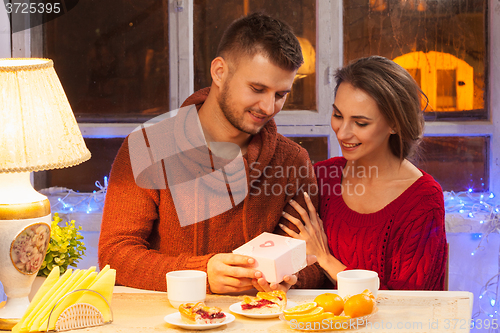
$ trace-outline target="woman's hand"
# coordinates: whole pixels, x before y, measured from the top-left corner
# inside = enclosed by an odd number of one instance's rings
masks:
[[[320,263],[327,258],[330,254],[326,235],[323,228],[323,223],[316,211],[314,206],[308,194],[304,191],[304,197],[309,213],[294,200],[290,200],[290,204],[299,214],[304,222],[304,224],[298,219],[285,212],[282,213],[285,218],[295,225],[299,230],[299,234],[282,224],[280,226],[289,236],[306,241],[307,250],[306,251],[307,255],[315,255]]]

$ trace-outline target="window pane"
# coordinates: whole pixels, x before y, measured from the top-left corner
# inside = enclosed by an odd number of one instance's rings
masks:
[[[95,186],[95,182],[99,181],[102,185],[104,177],[109,177],[110,170],[117,153],[125,138],[88,139],[88,137],[85,142],[92,155],[91,159],[81,164],[74,167],[44,171],[35,173],[35,188],[38,190],[50,187],[65,187],[76,191],[87,192],[91,192],[99,189]],[[328,136],[319,136],[317,137],[290,137],[288,138],[305,148],[308,152],[312,163],[325,160],[329,158],[328,149]]]
[[[379,55],[392,59],[410,72],[429,99],[429,104],[427,118],[460,118],[465,120],[472,118],[486,118],[487,114],[484,109],[485,79],[485,0],[447,0],[441,1],[419,0],[344,0],[344,59],[346,64],[357,58],[372,55]]]
[[[80,1],[77,6],[64,15],[45,24],[44,52],[46,57],[54,60],[54,67],[59,76],[74,112],[79,121],[95,120],[100,121],[138,121],[137,117],[148,118],[168,111],[169,74],[168,69],[168,38],[167,3],[161,0],[123,1],[113,0],[109,1]]]
[[[252,12],[261,11],[286,22],[292,27],[301,44],[306,62],[299,70],[292,91],[289,95],[283,110],[316,110],[316,75],[315,71],[316,27],[316,7],[314,1],[298,0],[277,0],[273,1],[263,0],[194,0],[194,64],[195,72],[194,85],[197,90],[211,85],[210,68],[211,61],[215,58],[218,44],[226,27],[234,20]]]
[[[86,192],[90,192],[100,189],[95,186],[95,182],[98,181],[104,185],[103,177],[109,177],[111,166],[122,143],[124,138],[88,139],[88,137],[85,142],[92,155],[91,159],[74,167],[44,171],[35,173],[35,187],[37,190],[50,187],[65,187],[77,191]]]
[[[288,136],[288,138],[297,143],[307,150],[312,163],[313,164],[320,161],[323,161],[329,158],[328,141],[328,136],[310,137],[292,137]]]
[[[423,150],[419,161],[415,164],[423,170],[432,175],[445,191],[465,191],[470,188],[475,192],[489,191],[489,177],[487,169],[488,157],[489,137],[425,137],[422,146]]]

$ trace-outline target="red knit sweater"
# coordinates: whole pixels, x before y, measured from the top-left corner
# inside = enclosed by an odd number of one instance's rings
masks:
[[[156,190],[140,188],[136,183],[132,170],[129,152],[129,140],[125,140],[116,157],[111,171],[103,215],[99,245],[99,262],[101,267],[108,264],[116,270],[118,284],[144,289],[166,290],[166,273],[173,270],[193,269],[206,271],[208,260],[217,253],[228,253],[265,231],[285,234],[278,226],[278,222],[290,225],[281,215],[284,210],[299,217],[287,203],[292,198],[305,206],[301,189],[306,190],[316,184],[314,173],[306,150],[277,133],[276,124],[272,119],[251,141],[244,158],[245,170],[232,175],[226,172],[227,177],[236,177],[248,184],[249,193],[244,200],[231,209],[198,223],[182,226],[177,214],[179,209],[189,212],[195,207],[189,205],[191,197],[198,196],[197,202],[205,199],[206,204],[213,196],[196,193],[196,185],[182,198],[186,201],[173,203],[171,188]],[[163,162],[170,167],[176,165],[173,171],[182,169],[184,177],[189,177],[212,172],[212,164],[199,161],[190,161],[199,155],[193,153],[198,147],[193,147],[182,155],[177,155]],[[320,266],[314,265],[305,268],[299,273],[296,287],[315,288],[321,286],[325,278]],[[204,89],[191,96],[184,104],[201,106],[208,94],[208,89]],[[173,126],[160,131],[161,138],[165,137],[165,144],[172,143],[175,138],[177,127]],[[317,205],[317,196],[312,199]]]
[[[314,167],[320,190],[320,215],[323,221],[331,253],[349,269],[366,269],[378,272],[381,289],[412,290],[444,290],[444,281],[447,257],[447,247],[444,218],[444,201],[441,187],[429,174],[425,173],[397,198],[382,209],[374,213],[360,214],[350,209],[345,203],[340,192],[341,172],[347,161],[341,157],[338,157],[316,163]]]

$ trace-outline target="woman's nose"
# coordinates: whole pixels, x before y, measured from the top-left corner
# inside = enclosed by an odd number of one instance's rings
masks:
[[[344,140],[348,139],[352,137],[352,131],[351,127],[348,123],[344,122],[342,122],[336,132],[337,138],[340,139]]]

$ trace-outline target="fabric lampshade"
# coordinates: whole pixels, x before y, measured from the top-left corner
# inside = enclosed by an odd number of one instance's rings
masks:
[[[79,164],[89,159],[91,155],[85,144],[78,126],[62,86],[54,69],[52,60],[31,58],[24,59],[16,58],[0,59],[0,172],[27,172],[69,167]]]

